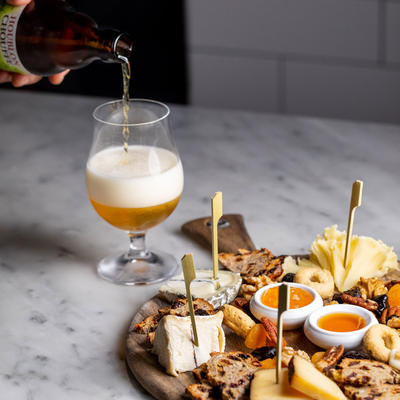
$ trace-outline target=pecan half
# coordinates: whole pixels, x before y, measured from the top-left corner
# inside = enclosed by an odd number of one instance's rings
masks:
[[[270,343],[268,343],[268,346],[276,346],[277,344],[277,328],[274,322],[265,317],[264,317],[260,319],[265,329],[270,340]]]
[[[281,276],[283,272],[283,268],[282,265],[279,265],[273,268],[268,272],[267,271],[267,275],[270,279],[274,280]]]
[[[327,373],[332,367],[333,369],[342,357],[344,352],[344,348],[342,344],[338,346],[333,346],[327,349],[324,355],[321,360],[318,361],[315,366],[319,370],[324,373]]]
[[[374,301],[357,297],[354,297],[343,293],[341,297],[342,297],[343,302],[346,303],[356,305],[364,308],[370,311],[374,311],[378,309],[378,304]]]
[[[246,312],[249,312],[249,301],[243,297],[236,297],[234,300],[233,305],[234,305],[239,308]]]
[[[387,318],[388,309],[386,308],[382,313],[380,320],[380,321],[382,324],[386,324]]]

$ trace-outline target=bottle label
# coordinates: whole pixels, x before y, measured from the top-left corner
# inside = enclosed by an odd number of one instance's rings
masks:
[[[16,36],[18,21],[20,16],[26,6],[21,6],[17,7],[6,4],[4,0],[0,0],[0,70],[3,70],[25,74],[29,73],[24,67],[18,55],[16,45]]]

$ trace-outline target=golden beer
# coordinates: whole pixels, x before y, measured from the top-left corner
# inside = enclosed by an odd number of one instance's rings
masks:
[[[147,230],[157,225],[166,219],[175,209],[180,199],[180,196],[172,200],[165,203],[149,207],[133,208],[124,208],[108,206],[95,201],[89,195],[89,198],[96,212],[106,221],[112,225],[120,229],[132,232],[143,231]]]
[[[86,181],[89,198],[95,210],[105,221],[118,228],[126,231],[135,232],[145,231],[166,219],[175,209],[180,199],[183,188],[183,171],[179,159],[171,152],[165,149],[139,145],[130,147],[126,153],[122,147],[115,147],[106,149],[96,154],[89,160],[86,175]]]

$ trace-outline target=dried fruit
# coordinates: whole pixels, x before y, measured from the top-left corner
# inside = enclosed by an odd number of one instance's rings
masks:
[[[261,367],[263,369],[271,369],[275,368],[276,364],[276,358],[269,358],[271,359],[267,359],[260,361]]]
[[[251,353],[257,360],[262,361],[260,360],[270,359],[274,358],[276,355],[276,347],[269,346],[265,346],[255,350]]]
[[[388,304],[391,306],[400,306],[400,284],[395,284],[395,285],[391,287],[391,288],[388,292]]]
[[[384,295],[377,296],[373,298],[373,302],[374,300],[378,305],[378,307],[375,313],[378,318],[380,318],[384,310],[387,308],[388,304],[388,297],[386,294],[382,294]]]
[[[282,282],[292,282],[294,281],[295,273],[288,273],[282,278]]]
[[[362,297],[361,291],[359,287],[357,286],[351,289],[344,292],[342,293],[349,295],[353,297]]]
[[[245,340],[245,346],[251,349],[256,349],[261,348],[266,346],[267,340],[267,332],[263,325],[261,324],[255,324],[248,333]]]
[[[337,303],[342,304],[343,302],[341,293],[337,293],[333,295],[332,300],[332,301],[336,301]]]
[[[343,358],[360,359],[372,359],[368,354],[360,351],[358,351],[352,350],[354,351],[349,351],[344,354],[343,357]]]

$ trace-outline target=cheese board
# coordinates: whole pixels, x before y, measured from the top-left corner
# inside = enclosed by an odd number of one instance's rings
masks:
[[[187,386],[197,381],[191,371],[180,373],[176,376],[168,375],[163,367],[159,363],[156,356],[150,352],[151,346],[147,336],[135,331],[135,326],[146,318],[157,313],[162,308],[169,304],[159,297],[155,296],[144,303],[133,317],[128,332],[126,342],[126,358],[128,367],[145,390],[158,400],[176,400],[184,398]],[[246,231],[242,217],[238,215],[223,216],[224,227],[230,230],[228,236],[224,230],[220,228],[219,235],[223,235],[225,239],[219,240],[219,252],[236,251],[238,247],[253,250],[254,245]],[[284,338],[289,346],[296,350],[301,350],[307,353],[310,357],[317,352],[321,352],[321,348],[312,343],[305,335],[302,327],[297,329],[284,331]],[[207,222],[209,218],[202,218],[187,224],[183,230],[187,232],[187,227],[190,226],[190,236],[205,245],[211,247],[211,229]],[[242,338],[224,323],[223,327],[226,343],[225,352],[238,351],[248,353],[253,351],[246,347]],[[384,281],[400,281],[400,270],[394,270],[380,278]],[[307,258],[307,255],[293,255],[292,259]]]

